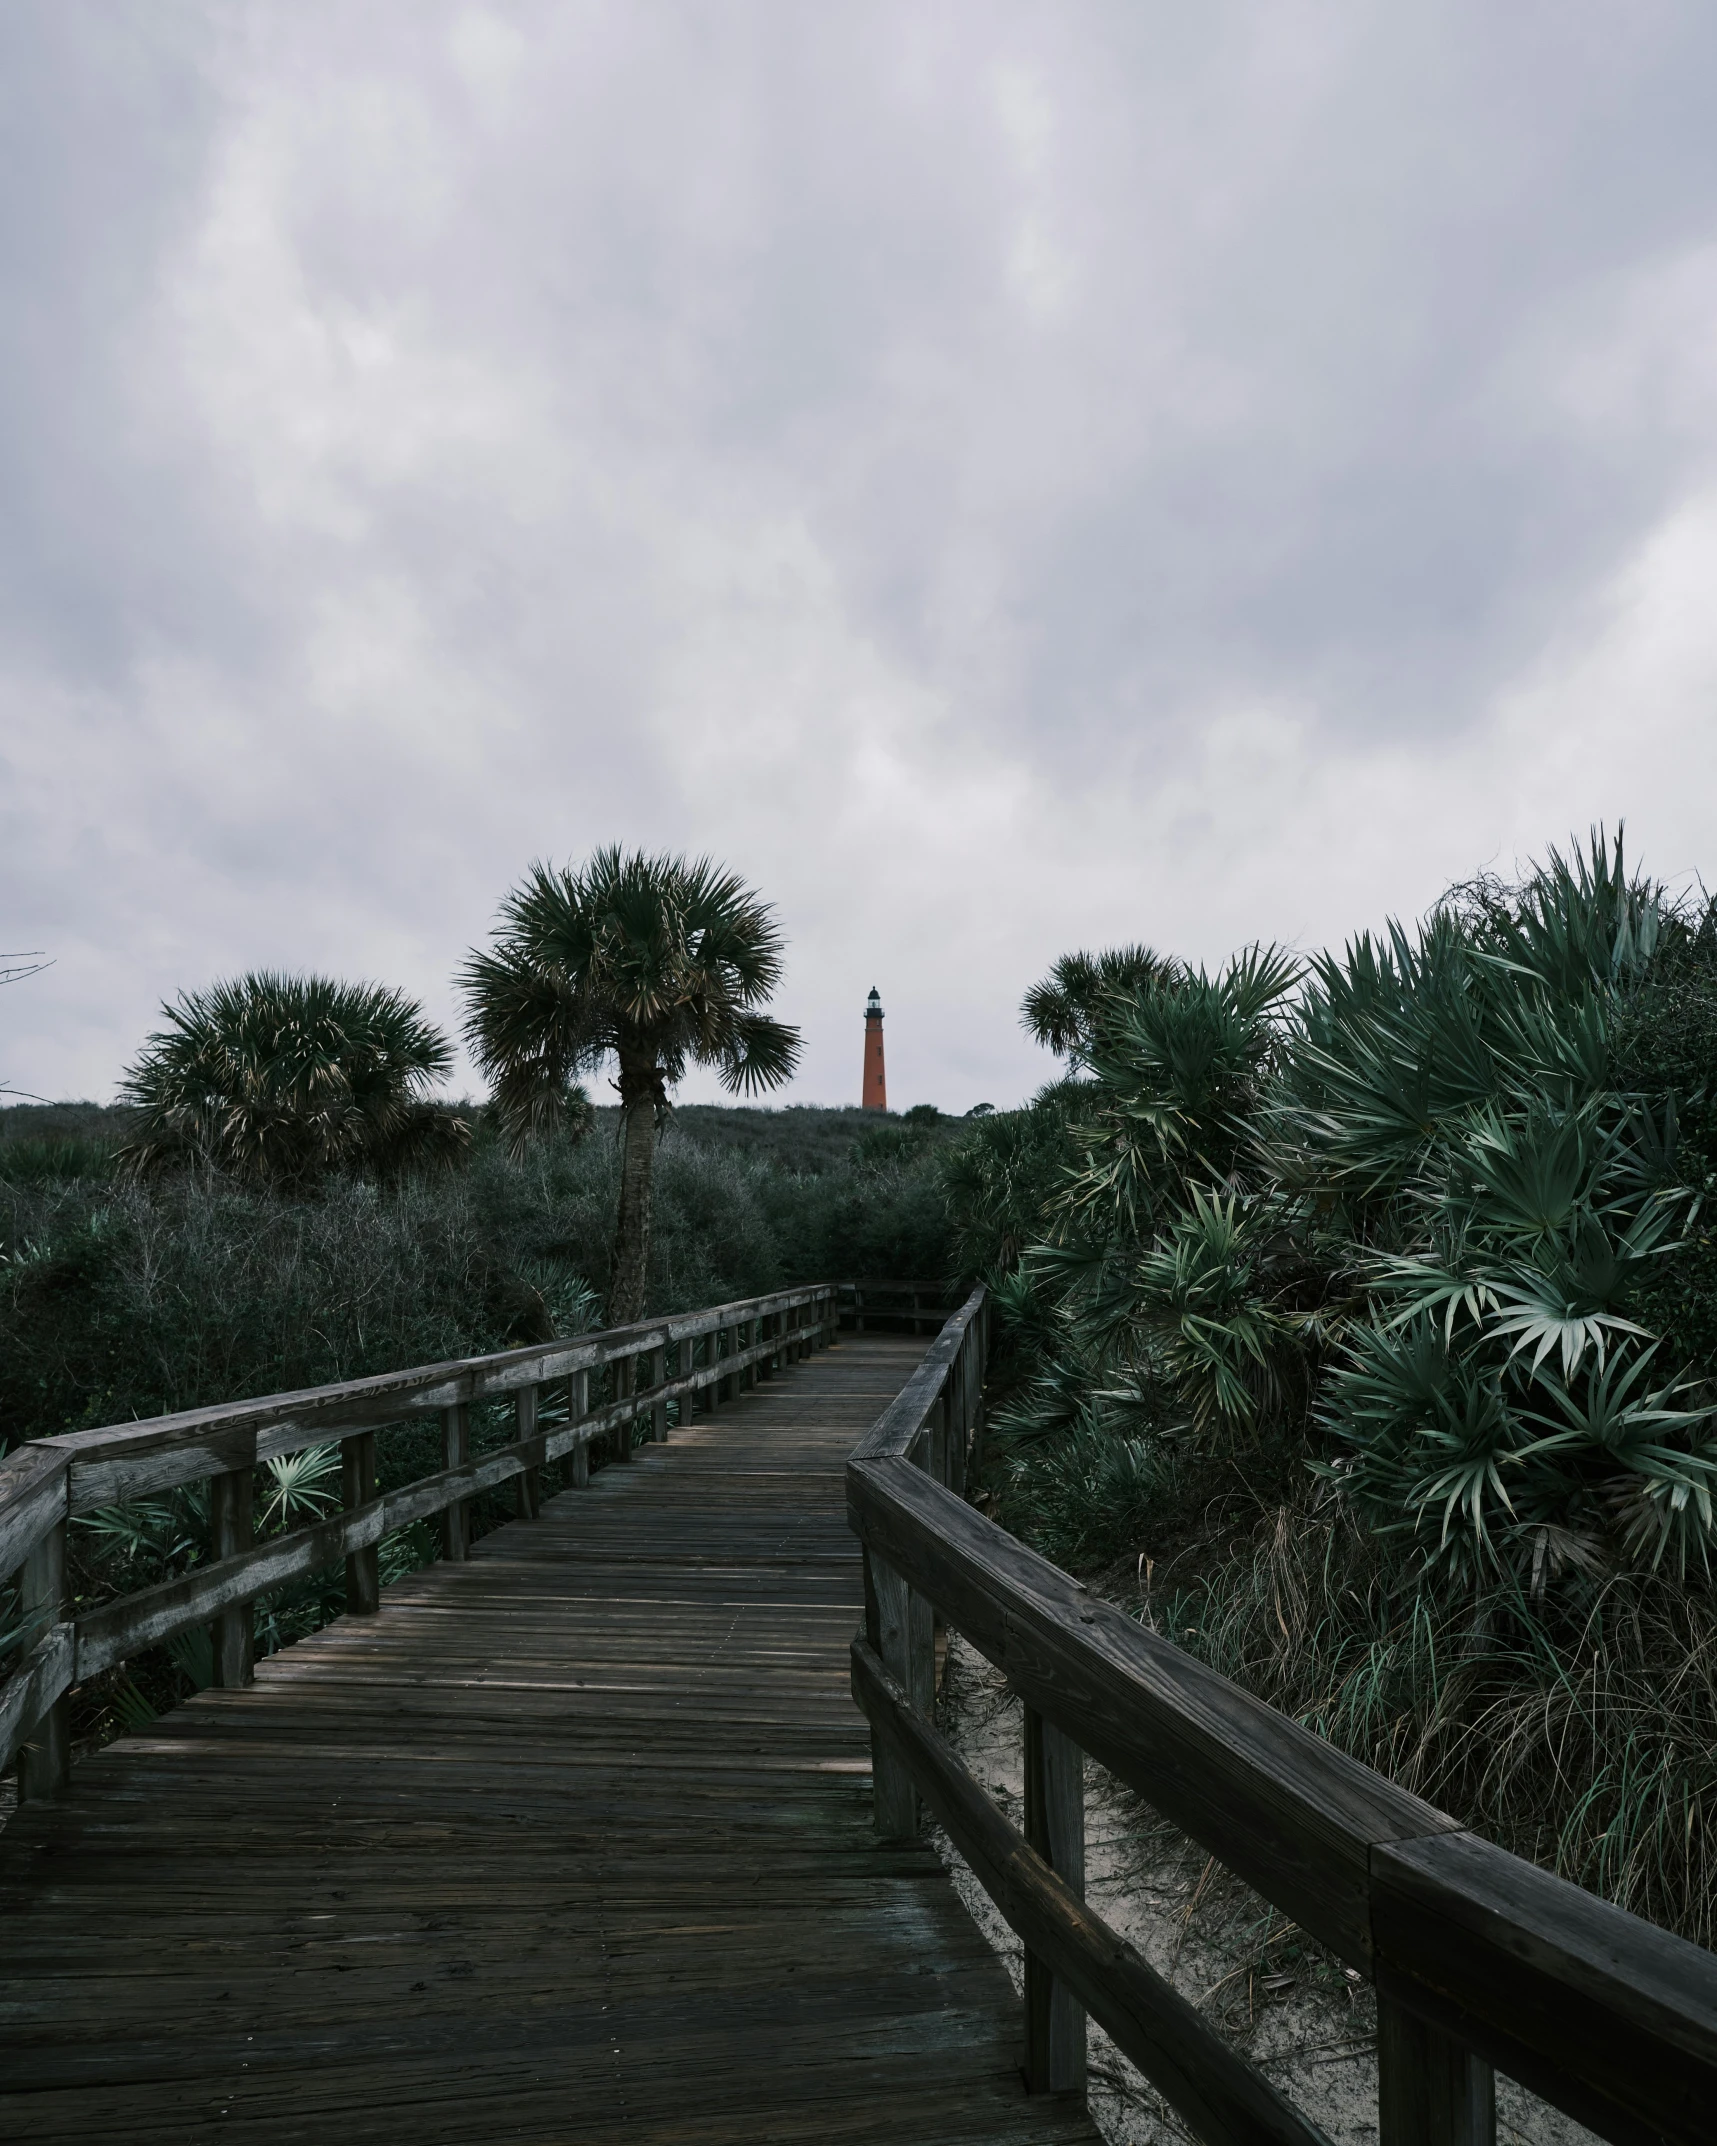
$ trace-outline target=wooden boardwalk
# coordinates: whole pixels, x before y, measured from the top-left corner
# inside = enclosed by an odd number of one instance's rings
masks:
[[[1096,2141],[1078,2105],[1023,2095],[1018,2000],[927,1847],[879,1847],[870,1824],[869,1739],[848,1692],[847,1646],[861,1611],[860,1561],[845,1522],[842,1463],[920,1357],[922,1343],[865,1337],[818,1355],[479,1543],[469,1564],[435,1566],[386,1592],[379,1618],[344,1620],[260,1666],[253,1690],[210,1693],[79,1766],[69,1804],[26,1806],[0,1836],[0,2138],[147,2145],[234,2135],[267,2142],[765,2142]]]

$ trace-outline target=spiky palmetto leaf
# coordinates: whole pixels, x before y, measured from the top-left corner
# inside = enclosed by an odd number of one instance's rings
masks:
[[[1217,1424],[1247,1429],[1277,1390],[1276,1357],[1282,1341],[1281,1323],[1264,1299],[1259,1280],[1260,1237],[1271,1224],[1257,1208],[1192,1187],[1188,1207],[1138,1261],[1134,1271],[1135,1323],[1153,1342],[1195,1429],[1205,1433]]]
[[[1532,1589],[1605,1563],[1702,1556],[1714,1526],[1702,1398],[1643,1370],[1660,1329],[1648,1306],[1681,1300],[1660,1278],[1694,1245],[1700,1180],[1683,1166],[1678,1100],[1638,1047],[1631,1081],[1619,1080],[1613,1036],[1650,989],[1666,934],[1682,951],[1684,988],[1706,975],[1686,949],[1717,939],[1717,907],[1696,933],[1602,833],[1511,889],[1493,881],[1456,891],[1417,928],[1397,924],[1313,962],[1296,1005],[1285,958],[1257,953],[1216,977],[1179,968],[1110,997],[1084,1056],[1079,1109],[1062,1142],[1062,1191],[1043,1205],[1021,1268],[1055,1312],[1035,1413],[1083,1424],[1080,1398],[1137,1388],[1174,1421],[1200,1425],[1204,1450],[1298,1438],[1292,1412],[1307,1407],[1349,1508],[1412,1540],[1415,1556],[1466,1586],[1505,1571]],[[1704,1127],[1704,1054],[1688,1051],[1689,1106]]]
[[[271,1522],[286,1524],[295,1519],[321,1516],[339,1503],[342,1467],[340,1447],[335,1443],[301,1449],[293,1454],[272,1456],[265,1464],[270,1486],[258,1517],[258,1525],[266,1528]]]
[[[1117,1014],[1148,988],[1171,978],[1176,968],[1143,945],[1129,944],[1094,955],[1080,951],[1059,958],[1047,977],[1028,990],[1021,1006],[1021,1023],[1035,1040],[1058,1054],[1082,1061]]]
[[[252,1183],[299,1185],[334,1170],[370,1170],[385,1174],[450,1160],[462,1151],[469,1136],[464,1124],[429,1105],[428,1094],[452,1068],[452,1048],[414,1002],[392,987],[259,972],[180,998],[124,1079],[119,1093],[137,1113],[137,1132],[118,1160],[138,1174],[199,1160]]]

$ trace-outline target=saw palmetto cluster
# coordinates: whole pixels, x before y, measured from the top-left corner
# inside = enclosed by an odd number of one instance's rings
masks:
[[[292,1190],[339,1171],[388,1175],[457,1157],[467,1142],[467,1127],[429,1100],[452,1066],[451,1045],[411,999],[390,987],[259,971],[180,998],[124,1078],[119,1097],[136,1112],[134,1135],[117,1160],[140,1176],[198,1162],[251,1184]]]
[[[1505,1573],[1533,1589],[1612,1568],[1706,1565],[1716,1533],[1717,1437],[1705,1372],[1648,1316],[1655,1280],[1684,1255],[1697,1226],[1699,1179],[1680,1152],[1676,1092],[1621,1068],[1613,1039],[1649,992],[1663,946],[1692,929],[1658,887],[1627,871],[1620,844],[1597,836],[1586,851],[1552,859],[1520,888],[1462,888],[1414,932],[1398,926],[1300,967],[1278,952],[1253,949],[1216,976],[1160,963],[1112,981],[1068,1048],[1076,1070],[1036,1111],[1038,1138],[1058,1149],[1057,1169],[1035,1168],[1036,1227],[1009,1295],[1035,1305],[1038,1371],[1004,1420],[1016,1440],[1108,1422],[1117,1433],[1214,1451],[1300,1454],[1371,1527],[1400,1537],[1419,1565],[1468,1588]],[[1005,1234],[985,1206],[985,1154],[1030,1150],[1025,1119],[981,1127],[952,1169],[969,1228],[1000,1253]],[[1100,962],[1072,964],[1081,985],[1101,975]]]

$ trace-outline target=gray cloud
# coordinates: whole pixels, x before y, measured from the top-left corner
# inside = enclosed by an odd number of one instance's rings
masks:
[[[6,996],[0,1071],[33,1090],[106,1092],[167,992],[263,960],[397,978],[450,1017],[449,973],[526,861],[614,839],[718,851],[778,900],[794,946],[786,1011],[808,1027],[807,1098],[853,1091],[863,990],[883,986],[897,1099],[1010,1100],[1042,1070],[1013,1027],[1019,991],[1067,944],[1140,936],[1208,959],[1259,933],[1314,943],[1427,901],[1445,879],[1623,812],[1661,870],[1706,863],[1717,553],[1717,148],[1702,105],[1717,29],[1696,6],[1472,7],[788,6],[41,4],[0,23],[0,83],[16,181],[1,204],[0,457],[9,509],[0,533],[0,940],[52,948],[58,967]]]

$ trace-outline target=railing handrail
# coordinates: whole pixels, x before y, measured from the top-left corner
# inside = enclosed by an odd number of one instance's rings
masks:
[[[377,1547],[384,1536],[415,1521],[444,1514],[449,1557],[466,1554],[466,1509],[474,1496],[517,1479],[522,1511],[534,1510],[539,1469],[569,1456],[586,1471],[590,1442],[604,1436],[628,1455],[634,1425],[645,1415],[665,1437],[669,1401],[684,1404],[824,1339],[836,1316],[837,1284],[819,1283],[549,1342],[31,1441],[0,1464],[0,1580],[22,1569],[28,1645],[0,1682],[0,1767],[34,1736],[30,1794],[62,1794],[69,1768],[63,1701],[71,1686],[182,1630],[207,1622],[226,1634],[224,1682],[248,1682],[254,1599],[289,1580],[346,1558],[349,1607],[375,1608]],[[212,1558],[177,1577],[74,1615],[66,1589],[66,1527],[81,1513],[210,1478]],[[250,1527],[252,1471],[270,1459],[338,1440],[343,1448],[344,1510],[256,1544]],[[376,1432],[432,1412],[442,1417],[444,1468],[382,1495],[376,1482]],[[469,1450],[469,1409],[482,1401],[512,1399],[518,1437],[473,1459]],[[540,1420],[540,1390],[567,1380],[566,1419],[550,1425]],[[616,1366],[608,1404],[589,1410],[589,1373]]]
[[[961,1309],[847,1462],[848,1508],[867,1555],[867,1630],[854,1647],[854,1693],[873,1722],[879,1826],[911,1831],[911,1786],[925,1797],[1032,1951],[1036,1949],[1206,2138],[1306,2139],[1308,2125],[1255,2075],[1263,2103],[1233,2075],[1234,2054],[1133,1951],[1082,1907],[1082,1848],[1075,1882],[994,1810],[929,1720],[934,1611],[1004,1672],[1027,1709],[1028,1733],[1090,1755],[1379,1987],[1384,2141],[1482,2141],[1491,2063],[1613,2141],[1709,2140],[1717,2094],[1717,1957],[1502,1850],[1306,1730],[1086,1590],[964,1501],[962,1460],[938,1425],[953,1412],[963,1442],[986,1321],[981,1289]],[[1028,1973],[1028,2041],[1051,2030],[1043,1984],[1034,2025]],[[1033,1795],[1054,1797],[1028,1764],[1028,1836]],[[1037,1828],[1047,1845],[1054,1809]]]

